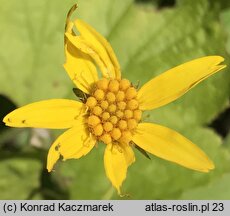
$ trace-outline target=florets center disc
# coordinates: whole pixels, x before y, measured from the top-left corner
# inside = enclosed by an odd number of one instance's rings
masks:
[[[132,132],[136,127],[141,118],[142,113],[139,109],[139,104],[137,98],[137,92],[136,88],[132,86],[130,82],[126,79],[119,80],[113,79],[111,80],[103,78],[96,83],[90,97],[86,100],[86,105],[88,108],[87,122],[89,129],[96,139],[102,141],[106,144],[113,142],[117,142],[128,143],[131,141]]]

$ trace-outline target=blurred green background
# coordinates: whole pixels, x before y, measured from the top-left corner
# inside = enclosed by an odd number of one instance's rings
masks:
[[[111,43],[117,55],[122,67],[123,77],[130,79],[134,83],[143,83],[170,68],[191,59],[207,55],[223,55],[226,59],[226,64],[230,64],[230,2],[223,0],[114,0],[78,0],[79,9],[75,12],[74,16],[85,20],[105,36]],[[144,120],[162,124],[180,132],[201,147],[215,163],[216,169],[208,174],[198,173],[157,158],[153,156],[148,160],[136,151],[136,162],[129,168],[127,178],[123,186],[123,191],[130,194],[129,199],[230,199],[230,111],[229,106],[230,84],[229,65],[226,70],[219,73],[204,81],[180,99],[159,109],[144,114]],[[0,109],[0,118],[13,109],[34,101],[55,98],[76,98],[72,92],[73,84],[65,72],[63,66],[64,61],[63,38],[66,13],[77,0],[0,0]],[[50,174],[45,170],[47,153],[50,145],[62,131],[58,130],[26,129],[8,128],[0,122],[0,199],[121,199],[106,178],[103,165],[103,152],[105,146],[101,144],[85,157],[79,160],[71,160],[64,162],[59,162],[54,172]]]

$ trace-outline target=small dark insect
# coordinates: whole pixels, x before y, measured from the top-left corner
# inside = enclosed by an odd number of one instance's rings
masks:
[[[151,160],[150,156],[148,155],[146,151],[134,143],[134,147],[147,158]]]
[[[73,91],[74,93],[81,102],[85,103],[87,99],[89,96],[89,95],[85,93],[78,88],[73,88]]]

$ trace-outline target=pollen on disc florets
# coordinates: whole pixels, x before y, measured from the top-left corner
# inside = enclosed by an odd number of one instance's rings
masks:
[[[142,112],[139,108],[139,104],[137,98],[137,92],[136,88],[132,86],[130,82],[126,79],[119,80],[115,79],[107,79],[103,78],[96,83],[91,93],[91,95],[87,98],[86,105],[88,108],[87,118],[87,122],[90,132],[99,140],[107,144],[115,142],[120,142],[128,144],[131,140],[133,130],[137,127],[138,123],[141,119]]]

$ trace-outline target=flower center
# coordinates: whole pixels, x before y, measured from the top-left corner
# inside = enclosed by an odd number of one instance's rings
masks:
[[[129,81],[125,79],[119,80],[113,79],[111,80],[103,78],[96,83],[91,95],[86,101],[86,105],[88,109],[87,123],[90,131],[96,138],[98,140],[102,141],[107,144],[114,142],[120,142],[128,144],[131,140],[132,132],[136,127],[141,118],[142,113],[139,109],[139,104],[136,98],[137,94],[137,90],[133,87]]]

